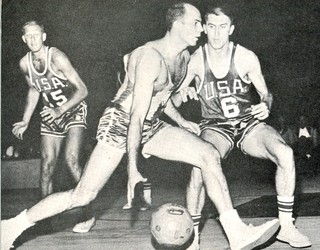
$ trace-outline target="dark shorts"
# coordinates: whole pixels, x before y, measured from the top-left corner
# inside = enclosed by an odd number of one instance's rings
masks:
[[[103,143],[113,147],[125,153],[126,153],[127,137],[127,132],[129,124],[130,118],[128,113],[118,108],[114,107],[109,107],[105,109],[105,110],[100,120],[98,127],[96,138],[99,143]],[[143,128],[142,137],[142,144],[146,143],[153,135],[168,125],[170,125],[161,120],[157,119],[155,122],[145,121]]]
[[[87,128],[86,118],[87,116],[87,104],[83,101],[77,106],[71,109],[66,112],[60,117],[55,120],[50,124],[43,122],[41,122],[41,135],[60,137],[66,137],[67,134],[69,129],[73,127],[82,127]]]
[[[227,156],[234,147],[235,143],[238,148],[239,148],[244,152],[242,147],[246,136],[255,128],[260,125],[265,123],[258,120],[252,117],[250,114],[241,118],[224,120],[220,119],[203,119],[199,125],[202,132],[207,129],[214,131],[227,140],[230,146],[230,148],[226,156]]]

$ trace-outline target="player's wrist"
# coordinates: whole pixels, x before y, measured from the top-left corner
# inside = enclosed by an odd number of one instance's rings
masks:
[[[30,121],[31,120],[23,119],[22,118],[22,122],[24,122],[26,126],[28,126]]]

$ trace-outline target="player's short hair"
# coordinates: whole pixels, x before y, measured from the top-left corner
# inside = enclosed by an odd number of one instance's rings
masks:
[[[33,21],[29,21],[25,23],[22,27],[22,33],[25,34],[25,30],[27,26],[39,26],[41,30],[41,32],[45,33],[43,32],[45,32],[44,29],[44,25],[38,22],[39,21],[31,20]]]
[[[170,7],[169,8],[166,15],[166,25],[167,31],[170,31],[174,22],[180,18],[181,18],[185,15],[186,11],[185,5],[187,4],[185,3],[179,3],[175,4]]]
[[[208,19],[208,16],[211,14],[219,16],[220,15],[225,15],[229,17],[231,21],[231,26],[234,22],[234,16],[231,10],[231,9],[226,6],[222,5],[218,5],[214,6],[210,6],[206,9],[204,17],[205,23]]]

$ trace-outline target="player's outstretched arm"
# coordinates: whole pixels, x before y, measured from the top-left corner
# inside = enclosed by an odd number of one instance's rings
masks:
[[[142,131],[144,122],[151,103],[154,86],[154,83],[158,77],[161,69],[161,59],[159,53],[151,49],[140,49],[132,54],[128,66],[128,76],[130,81],[134,83],[132,107],[130,113],[130,123],[128,128],[127,143],[128,163],[127,167],[128,175],[128,191],[131,198],[134,198],[134,189],[136,184],[141,181],[145,182],[147,180],[142,177],[137,168],[138,160],[138,154],[142,137]]]

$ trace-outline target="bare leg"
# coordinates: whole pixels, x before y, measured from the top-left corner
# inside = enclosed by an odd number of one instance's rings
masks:
[[[1,235],[3,240],[1,242],[2,249],[9,249],[14,241],[22,232],[35,223],[39,221],[53,216],[63,212],[77,207],[81,207],[89,204],[96,197],[98,193],[103,187],[110,177],[118,165],[123,156],[123,152],[103,144],[98,144],[93,151],[82,176],[78,184],[75,189],[64,192],[56,193],[48,196],[29,209],[14,218],[7,220],[1,222]]]
[[[195,167],[192,171],[191,178],[189,184],[187,188],[187,207],[191,214],[200,214],[203,208],[205,201],[205,190],[203,184],[202,176],[200,170]],[[219,153],[218,165],[217,167],[221,169],[221,163],[220,159],[225,157],[230,148],[230,146],[227,140],[214,131],[209,129],[207,129],[202,132],[201,137],[206,141],[212,144],[216,148]]]
[[[79,159],[82,147],[84,135],[84,132],[85,128],[83,127],[73,127],[68,130],[68,132],[65,144],[65,158],[67,165],[74,180],[77,184],[79,181],[82,173],[82,169],[79,163]]]
[[[293,152],[291,148],[287,145],[279,134],[271,127],[267,125],[260,125],[253,130],[253,131],[249,133],[243,145],[243,150],[250,155],[256,157],[270,160],[275,163],[277,167],[276,176],[276,188],[279,214],[279,218],[281,229],[277,237],[278,239],[287,243],[294,247],[301,248],[311,246],[311,242],[307,237],[303,235],[294,227],[292,215],[294,202],[295,178],[295,168]]]
[[[216,207],[220,215],[220,221],[228,237],[230,243],[231,249],[251,249],[266,242],[277,230],[279,226],[278,220],[274,220],[257,227],[249,227],[242,222],[237,213],[233,208],[226,180],[220,165],[220,156],[217,150],[211,144],[204,141],[195,135],[177,127],[168,127],[159,132],[144,146],[143,153],[153,155],[168,160],[181,161],[201,168],[203,180],[209,197]]]
[[[64,138],[50,136],[42,135],[41,138],[41,175],[40,179],[41,193],[42,198],[43,198],[47,196],[53,192],[52,181],[52,179],[57,160],[61,147],[62,141],[63,143]]]
[[[243,144],[243,149],[248,155],[259,158],[264,159],[269,159],[277,165],[276,178],[276,190],[278,195],[283,196],[292,196],[294,192],[295,188],[295,169],[293,153],[291,148],[286,144],[282,138],[272,127],[265,125],[260,125],[247,135],[247,136]]]
[[[195,135],[177,127],[168,127],[156,134],[150,141],[145,144],[143,151],[144,153],[156,156],[163,159],[184,162],[201,168],[204,182],[207,188],[208,195],[216,206],[219,213],[233,208],[228,189],[225,177],[220,166],[220,156],[217,150],[210,144],[205,142]],[[158,145],[165,145],[165,147],[161,147]]]
[[[187,187],[187,207],[193,219],[194,225],[195,236],[193,244],[188,248],[191,250],[195,249],[199,249],[200,236],[199,227],[200,222],[201,218],[201,213],[205,203],[205,188],[203,182],[201,170],[198,168],[193,168],[188,186]],[[201,137],[208,142],[215,146],[215,148],[220,152],[220,157],[224,158],[230,148],[230,146],[227,140],[214,131],[209,129],[207,129],[202,132]],[[219,160],[219,166],[221,169],[221,163]]]
[[[28,220],[33,223],[71,209],[77,207],[88,205],[96,196],[106,183],[118,165],[123,156],[123,152],[112,150],[111,147],[101,144],[97,144],[91,155],[89,160],[84,170],[84,172],[78,184],[74,190],[63,192],[53,194],[42,200],[27,211]]]
[[[75,182],[78,183],[80,179],[82,173],[82,169],[80,165],[79,160],[83,143],[85,128],[83,127],[71,127],[68,131],[65,144],[65,157],[68,169],[69,169],[72,176]],[[95,224],[95,219],[93,216],[92,211],[91,204],[89,204],[82,208],[83,216],[81,219],[81,223],[77,224],[73,229],[73,232],[84,233],[88,232]]]

